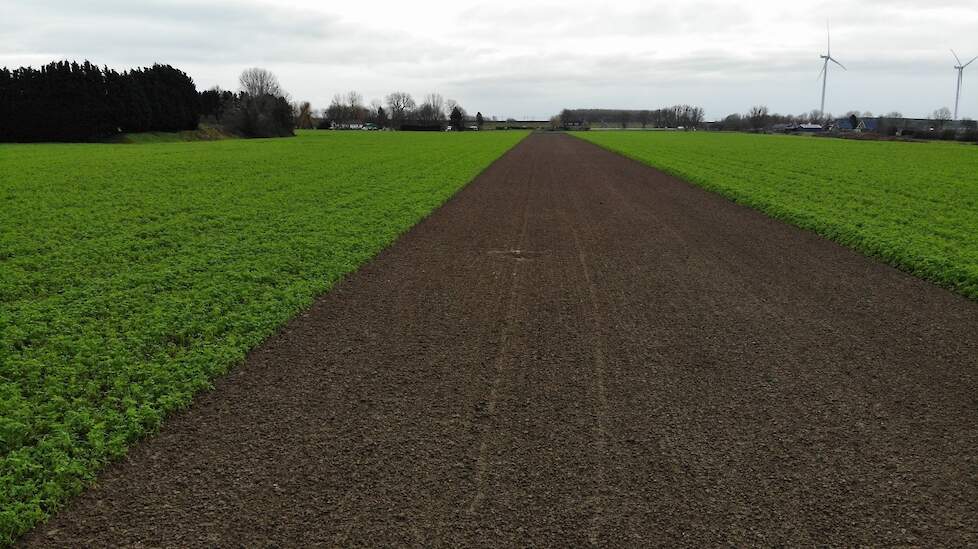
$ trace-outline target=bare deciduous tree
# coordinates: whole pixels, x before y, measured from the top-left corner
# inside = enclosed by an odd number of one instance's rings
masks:
[[[346,103],[348,118],[353,122],[362,122],[364,117],[365,111],[363,104],[363,95],[353,89],[346,94]]]
[[[760,105],[762,106],[755,106],[750,109],[748,116],[752,128],[756,130],[761,129],[766,125],[769,112],[768,107]]]
[[[650,110],[640,110],[637,114],[636,119],[639,123],[644,130],[650,121],[651,115]]]
[[[296,128],[303,129],[309,129],[313,128],[312,111],[311,104],[307,101],[299,103],[295,108],[295,114]]]
[[[931,117],[937,122],[937,129],[944,129],[946,123],[952,120],[952,114],[949,108],[945,107],[941,107],[940,109],[935,110]]]
[[[273,73],[265,69],[255,67],[247,69],[240,74],[239,81],[242,91],[253,97],[258,97],[266,95],[270,95],[274,97],[282,97],[285,95],[277,78]]]
[[[244,71],[239,78],[242,89],[241,96],[225,121],[225,126],[234,133],[249,137],[294,136],[295,120],[295,111],[286,94],[282,89],[276,77],[268,70],[257,68],[252,68]]]
[[[410,94],[405,92],[394,92],[386,96],[385,100],[387,104],[390,118],[395,129],[399,129],[401,124],[410,112],[415,109],[416,103]]]
[[[621,128],[623,129],[627,128],[629,123],[631,119],[631,112],[627,110],[623,110],[618,113],[617,118]]]
[[[343,97],[339,94],[335,94],[329,106],[326,110],[326,116],[332,123],[341,123],[347,119],[345,101]]]
[[[439,121],[444,120],[445,116],[444,106],[445,106],[444,98],[439,93],[430,93],[425,96],[424,101],[419,109],[419,119],[426,121]]]

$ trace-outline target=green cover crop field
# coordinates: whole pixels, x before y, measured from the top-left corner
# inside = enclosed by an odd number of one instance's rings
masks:
[[[594,131],[573,134],[672,174],[768,214],[824,236],[974,299],[978,299],[978,147],[952,143],[907,143],[701,132],[617,131]]]
[[[8,543],[81,489],[107,460],[121,456],[132,442],[156,428],[167,413],[188,404],[194,394],[245,357],[246,353],[343,276],[351,272],[436,208],[527,134],[520,132],[451,133],[305,132],[293,139],[148,144],[0,145],[0,545]]]

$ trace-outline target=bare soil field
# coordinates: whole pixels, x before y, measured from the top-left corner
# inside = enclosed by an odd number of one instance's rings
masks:
[[[534,134],[506,154],[455,197],[249,355],[248,360],[104,473],[96,486],[22,541],[25,546],[561,546],[874,544],[969,545],[978,541],[978,304],[820,238],[565,134]]]

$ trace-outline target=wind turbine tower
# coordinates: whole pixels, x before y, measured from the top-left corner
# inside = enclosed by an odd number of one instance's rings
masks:
[[[827,53],[819,57],[824,60],[823,68],[820,75],[823,81],[820,110],[819,111],[824,117],[825,109],[825,100],[827,85],[828,69],[828,65],[830,61],[838,65],[844,70],[848,69],[831,55],[831,40],[829,27],[827,23]]]
[[[959,108],[959,104],[963,79],[963,73],[964,69],[976,60],[978,60],[978,56],[977,56],[967,63],[962,63],[959,57],[952,49],[951,51],[957,62],[955,68],[958,72],[954,116],[954,120],[958,120]]]

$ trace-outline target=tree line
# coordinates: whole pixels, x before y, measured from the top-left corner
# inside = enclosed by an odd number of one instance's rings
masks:
[[[792,131],[802,124],[809,124],[828,129],[842,122],[848,122],[848,130],[856,129],[861,121],[874,118],[878,120],[870,133],[892,136],[897,135],[925,139],[936,139],[973,141],[978,140],[978,124],[966,118],[953,123],[951,111],[945,107],[937,109],[926,118],[907,121],[902,113],[893,111],[878,116],[869,111],[852,110],[837,118],[830,113],[822,113],[817,110],[798,115],[772,113],[765,105],[756,105],[747,112],[731,114],[709,125],[710,129],[724,131]]]
[[[272,137],[293,135],[296,114],[286,94],[271,71],[255,68],[244,71],[240,78],[241,91],[237,93],[216,89],[198,93],[192,77],[169,65],[157,64],[147,68],[138,68],[122,72],[84,62],[57,61],[37,68],[0,69],[0,141],[82,141],[100,139],[123,133],[156,132],[173,132],[197,129],[202,116],[208,117],[230,133],[246,137]]]
[[[193,81],[187,74],[171,66],[158,64],[122,72],[84,62],[59,61],[37,68],[0,69],[0,141],[76,141],[107,137],[121,132],[176,131],[196,129],[199,119],[199,97]]]
[[[728,115],[715,123],[712,128],[724,131],[756,131],[780,125],[815,124],[821,126],[827,125],[834,119],[833,115],[815,110],[798,115],[771,113],[765,105],[755,105],[746,113],[736,113]],[[901,117],[900,113],[891,113],[887,116]],[[847,113],[846,118],[854,113],[858,116],[858,111]],[[868,111],[865,116],[873,116]]]
[[[441,130],[447,122],[454,130],[461,131],[467,129],[469,123],[481,129],[484,121],[481,111],[472,118],[457,101],[445,98],[437,93],[426,94],[418,103],[410,93],[397,90],[385,96],[384,101],[374,100],[368,105],[364,101],[363,95],[354,90],[347,93],[335,95],[330,104],[321,114],[317,127],[324,129],[372,124],[379,128],[388,128],[398,130]]]
[[[651,127],[656,128],[695,128],[700,126],[704,119],[704,110],[700,107],[682,104],[669,107],[651,110],[605,109],[564,109],[553,121],[561,125],[572,124],[592,124],[615,125],[625,128],[631,125],[638,125],[643,128]]]

